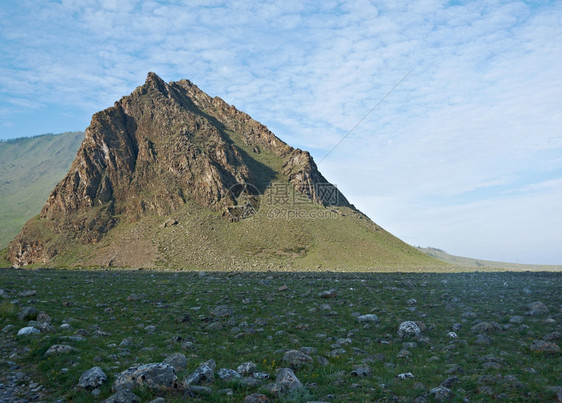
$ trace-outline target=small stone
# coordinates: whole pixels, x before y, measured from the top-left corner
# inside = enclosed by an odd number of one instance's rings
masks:
[[[282,292],[285,291],[286,291],[290,288],[286,285],[284,285],[280,287],[279,286],[278,291]]]
[[[220,305],[211,311],[211,314],[216,317],[230,317],[234,315],[234,310],[232,307],[225,305]]]
[[[258,393],[254,393],[245,397],[243,402],[246,403],[263,403],[268,402],[270,401],[268,397],[266,395]]]
[[[490,345],[492,340],[489,336],[482,334],[478,334],[475,340],[475,344],[482,345]]]
[[[548,314],[549,310],[547,306],[543,303],[539,301],[538,301],[531,303],[527,306],[529,310],[527,313],[528,315],[533,316]]]
[[[166,358],[162,363],[170,365],[175,368],[174,369],[178,370],[187,368],[188,362],[187,357],[182,353],[177,352],[171,355]]]
[[[445,372],[448,374],[462,374],[464,371],[463,367],[457,364],[452,364],[450,368]]]
[[[454,339],[458,338],[458,337],[457,333],[453,332],[448,332],[447,335],[450,338]]]
[[[283,361],[291,368],[297,370],[295,369],[300,369],[306,367],[311,367],[313,363],[313,358],[307,354],[304,353],[298,350],[290,350],[285,353],[283,357]]]
[[[40,333],[40,330],[36,328],[28,326],[29,327],[24,327],[19,330],[17,334],[19,336],[32,334],[36,334]]]
[[[516,324],[521,324],[524,320],[525,319],[521,316],[515,315],[510,317],[509,323]]]
[[[429,393],[434,397],[436,401],[440,402],[451,399],[451,390],[447,388],[442,386],[438,386],[438,387],[431,389]]]
[[[278,373],[276,379],[276,384],[280,385],[283,390],[291,390],[304,387],[303,385],[291,369],[287,368],[281,368]]]
[[[195,385],[205,383],[210,383],[214,382],[214,371],[207,365],[201,365],[187,377],[184,381],[184,385],[190,385],[194,384]]]
[[[534,340],[529,347],[530,350],[534,352],[545,353],[556,353],[560,352],[560,349],[558,345],[552,342],[547,341],[543,340]]]
[[[237,372],[241,375],[250,375],[257,371],[257,367],[255,363],[251,362],[244,362],[237,367]]]
[[[560,339],[560,332],[556,331],[555,331],[543,336],[543,338],[542,339],[546,341],[556,341],[556,340]]]
[[[359,365],[355,365],[353,366],[353,370],[351,371],[351,375],[356,377],[363,378],[369,377],[372,373],[372,369],[369,365],[363,364]]]
[[[39,312],[36,308],[32,307],[24,307],[18,314],[18,319],[27,321],[36,319],[39,313]]]
[[[502,367],[503,366],[499,363],[494,361],[487,361],[482,364],[482,367],[485,369],[501,369]]]
[[[38,323],[38,327],[40,331],[45,333],[54,332],[55,330],[54,326],[50,323]]]
[[[184,313],[176,318],[175,321],[178,323],[187,323],[191,322],[191,315],[188,313]]]
[[[177,381],[177,377],[173,366],[161,363],[152,363],[140,365],[132,366],[118,374],[111,389],[117,391],[125,389],[132,389],[136,387],[145,387],[152,390],[163,391],[173,390],[178,388]]]
[[[368,314],[364,315],[361,315],[357,317],[357,321],[360,323],[374,323],[379,322],[379,319],[377,315],[373,314]]]
[[[405,322],[400,323],[399,328],[397,333],[400,338],[412,337],[416,337],[420,335],[421,334],[421,330],[417,323],[413,321],[405,321]]]
[[[225,368],[221,368],[218,372],[217,374],[218,378],[224,381],[227,381],[241,378],[241,376],[237,371],[230,369]]]
[[[214,371],[216,368],[216,363],[214,359],[211,359],[201,363],[201,365],[205,365],[212,369]]]
[[[440,383],[440,386],[442,386],[446,388],[450,388],[455,384],[459,382],[459,378],[456,376],[451,376]]]
[[[408,372],[404,373],[400,373],[395,377],[401,380],[412,379],[414,378],[414,376],[411,372]]]
[[[223,326],[221,322],[217,321],[206,326],[205,329],[208,331],[221,331],[223,328]]]
[[[318,296],[322,298],[335,298],[337,297],[337,293],[335,289],[331,289],[319,293]]]
[[[256,372],[252,374],[252,377],[259,380],[266,380],[270,379],[270,375],[266,373],[262,372]]]
[[[165,223],[160,224],[160,228],[169,228],[178,224],[178,221],[174,219],[170,218],[163,222]]]
[[[244,377],[240,379],[239,383],[241,387],[246,388],[256,388],[260,386],[263,382],[262,380],[258,379],[257,379],[252,376],[253,377]]]
[[[187,389],[197,395],[210,395],[213,393],[213,389],[209,388],[211,387],[195,385],[190,385]]]
[[[417,304],[417,300],[413,298],[409,299],[405,302],[407,303],[405,304],[412,305],[410,306],[415,305]]]
[[[502,330],[501,326],[495,322],[481,322],[477,324],[473,326],[472,325],[471,331],[475,333],[487,333]]]
[[[36,320],[38,322],[44,324],[50,324],[51,322],[51,317],[47,314],[45,312],[41,312],[37,315]]]
[[[273,397],[278,397],[279,395],[282,391],[282,389],[280,385],[276,383],[269,383],[261,388],[261,390],[265,392],[269,395]]]
[[[74,348],[69,345],[52,345],[45,353],[45,355],[64,354],[70,353],[73,349]]]
[[[77,386],[86,389],[93,389],[97,388],[103,384],[107,381],[107,376],[100,367],[93,367],[82,374],[80,378]]]
[[[133,403],[140,402],[140,400],[138,396],[137,396],[131,391],[127,389],[124,389],[119,391],[102,402],[105,403]]]
[[[465,311],[461,316],[466,319],[473,319],[477,317],[477,316],[474,312],[470,311]]]
[[[327,353],[326,355],[333,358],[336,358],[346,353],[346,350],[342,348],[337,348]]]
[[[302,347],[298,350],[306,354],[310,355],[315,354],[317,353],[317,349],[313,347],[309,347],[305,346],[306,347]]]

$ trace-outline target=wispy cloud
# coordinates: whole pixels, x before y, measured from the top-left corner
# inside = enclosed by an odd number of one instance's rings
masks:
[[[558,187],[540,185],[557,179],[562,166],[562,114],[559,105],[562,94],[562,2],[489,1],[485,2],[401,1],[369,1],[365,0],[312,2],[292,1],[213,1],[197,2],[118,0],[63,0],[59,2],[25,0],[0,6],[0,51],[4,57],[0,72],[0,135],[23,134],[31,117],[50,123],[64,119],[83,126],[64,127],[69,130],[84,129],[92,113],[108,106],[143,82],[147,71],[155,71],[166,80],[190,79],[211,95],[217,95],[260,120],[288,143],[311,150],[319,159],[351,129],[405,73],[415,67],[410,77],[321,164],[321,170],[344,190],[369,215],[399,237],[461,253],[472,237],[489,240],[490,246],[514,236],[508,223],[496,217],[498,211],[511,212],[513,222],[536,221],[527,242],[542,246],[561,238],[549,230],[552,220],[538,210],[561,216],[552,205],[526,214],[525,209],[556,200]],[[543,252],[526,252],[515,246],[496,258],[538,260]],[[486,238],[474,228],[502,226],[506,229]],[[560,251],[548,258],[562,262]],[[449,234],[456,231],[458,242]]]

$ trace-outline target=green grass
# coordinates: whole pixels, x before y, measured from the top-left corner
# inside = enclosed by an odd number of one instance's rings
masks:
[[[39,213],[49,194],[57,183],[62,179],[67,172],[75,156],[83,137],[83,132],[71,132],[58,135],[46,135],[29,138],[23,138],[0,143],[0,170],[2,174],[0,180],[0,241],[0,248],[6,247],[9,241],[14,238],[28,220]]]
[[[17,307],[11,303],[7,301],[4,301],[0,303],[0,317],[6,319],[13,319],[17,318]]]
[[[366,271],[397,268],[418,270],[422,267],[438,270],[446,269],[448,265],[417,251],[351,209],[343,207],[328,208],[312,203],[296,206],[267,205],[268,196],[266,191],[259,210],[254,216],[237,222],[229,222],[220,214],[189,203],[171,216],[178,221],[178,225],[162,229],[160,225],[166,218],[152,216],[144,218],[136,223],[128,223],[109,232],[108,236],[100,244],[89,248],[98,250],[116,245],[127,245],[132,248],[130,240],[137,238],[147,240],[158,250],[152,264],[144,267],[176,268],[189,267],[211,270],[220,267],[224,269],[241,270],[250,267],[254,270],[282,269],[287,270],[321,270],[332,269],[353,271],[360,270]],[[133,262],[122,261],[117,262],[118,266],[135,267]],[[116,260],[122,257],[116,249]],[[301,214],[301,219],[290,214]]]
[[[22,338],[14,335],[25,323],[17,319],[14,308],[6,301],[1,306],[0,327],[13,323],[17,328],[7,334],[0,333],[0,340],[14,339],[24,352],[17,363],[48,390],[44,400],[63,398],[74,401],[94,401],[89,393],[74,388],[81,374],[93,366],[101,366],[110,378],[99,398],[109,397],[111,383],[119,372],[136,363],[160,362],[171,353],[182,351],[188,358],[188,369],[177,372],[182,380],[203,361],[215,358],[218,368],[236,368],[241,362],[254,361],[260,370],[275,378],[275,370],[283,367],[283,350],[307,346],[318,349],[316,355],[328,358],[328,365],[322,366],[316,361],[311,368],[296,371],[297,376],[306,387],[303,396],[283,396],[279,401],[325,400],[328,394],[336,401],[404,400],[410,401],[428,391],[450,376],[447,371],[454,364],[462,367],[458,383],[453,388],[454,400],[488,401],[491,397],[480,392],[482,375],[492,375],[495,396],[502,394],[510,401],[542,401],[554,398],[547,386],[560,385],[560,355],[533,354],[528,349],[529,344],[560,327],[562,300],[559,291],[560,273],[406,273],[210,272],[203,276],[196,272],[166,272],[111,270],[81,271],[0,269],[0,283],[12,296],[33,286],[37,292],[32,306],[51,315],[56,332]],[[525,316],[525,330],[517,325],[503,331],[493,333],[491,346],[475,344],[476,335],[470,331],[473,320],[461,318],[464,311],[473,311],[479,320],[505,323],[507,317],[517,314]],[[428,328],[423,333],[430,341],[410,349],[410,357],[397,357],[404,343],[396,335],[398,324],[405,320],[422,320]],[[213,394],[195,400],[237,402],[260,388],[244,388],[236,382],[216,382],[212,384]],[[229,305],[235,310],[232,318],[221,319],[223,330],[207,331],[212,309],[219,305]],[[383,361],[371,360],[372,375],[364,380],[350,376],[354,365],[373,358],[378,354],[384,355]],[[550,315],[533,317],[525,315],[527,303],[542,300],[550,308]],[[44,353],[52,344],[69,343],[78,350],[69,354],[46,357]],[[381,322],[366,326],[357,322],[353,313],[376,313]],[[481,358],[488,355],[502,359],[501,369],[485,369]],[[352,343],[341,346],[347,351],[335,357],[329,356],[339,338],[349,338]],[[338,298],[322,299],[316,294],[330,288],[337,289]],[[455,341],[446,335],[455,322],[463,324]],[[524,387],[515,389],[503,378],[514,374]],[[145,389],[136,393],[147,401],[158,395]],[[399,381],[395,375],[412,371],[414,380]],[[182,349],[182,342],[174,341],[176,336],[193,342],[193,348]],[[234,396],[230,398],[217,394],[222,388],[233,388]],[[180,393],[165,395],[167,401],[183,401]],[[65,336],[84,334],[85,341],[69,341]],[[132,293],[145,295],[137,302],[126,299]],[[72,324],[73,330],[58,329],[63,320]],[[152,335],[143,330],[149,324],[158,328]],[[411,298],[418,299],[414,310],[405,302]],[[119,347],[124,338],[131,338],[131,346]],[[176,321],[186,314],[192,319],[187,322]],[[277,291],[282,284],[289,286],[286,292]],[[531,288],[532,294],[521,293],[522,288]],[[26,299],[21,299],[21,307],[30,304]],[[329,310],[324,310],[321,305],[330,304]],[[550,316],[555,321],[545,321]]]

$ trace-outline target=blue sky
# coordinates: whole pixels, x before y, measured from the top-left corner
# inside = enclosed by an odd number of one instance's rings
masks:
[[[188,78],[212,96],[219,96],[259,120],[289,144],[309,150],[318,162],[412,68],[411,74],[318,167],[358,207],[379,224],[410,244],[437,247],[458,255],[523,263],[562,264],[562,1],[371,1],[365,0],[306,2],[289,0],[254,1],[10,0],[0,3],[0,139],[86,129],[92,114],[107,107],[143,83],[148,71],[154,71],[167,81]]]

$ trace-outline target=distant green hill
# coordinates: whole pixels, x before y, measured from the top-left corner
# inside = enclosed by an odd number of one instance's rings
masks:
[[[562,265],[541,265],[523,264],[492,261],[451,255],[440,249],[431,247],[415,247],[420,251],[425,253],[442,261],[453,264],[453,265],[467,268],[482,269],[495,269],[502,270],[506,269],[513,270],[534,270],[557,271],[562,271]]]
[[[14,238],[29,219],[39,213],[47,198],[54,187],[66,174],[84,137],[84,132],[69,132],[57,135],[49,134],[28,138],[22,138],[0,142],[0,249],[6,247],[9,241]]]

